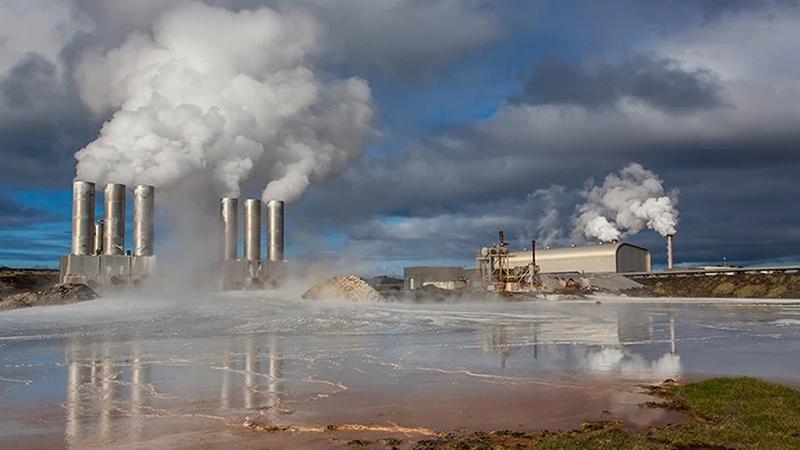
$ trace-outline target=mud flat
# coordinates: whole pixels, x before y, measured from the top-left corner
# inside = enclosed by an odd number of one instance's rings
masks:
[[[769,305],[745,300],[704,302],[647,300],[581,301],[420,303],[306,300],[277,291],[239,293],[231,298],[106,298],[102,301],[0,312],[0,448],[310,448],[412,448],[423,445],[441,449],[477,434],[508,429],[506,437],[526,439],[545,430],[581,430],[583,421],[603,421],[618,428],[587,430],[602,435],[620,429],[642,431],[686,423],[684,412],[643,406],[649,402],[667,401],[640,387],[672,379],[680,383],[720,376],[754,376],[797,385],[800,381],[800,360],[786,356],[800,353],[800,305],[775,300]]]

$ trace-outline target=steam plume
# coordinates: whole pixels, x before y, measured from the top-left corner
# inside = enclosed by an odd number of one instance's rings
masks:
[[[369,134],[374,110],[369,87],[362,79],[321,79],[309,61],[316,50],[317,25],[304,15],[280,14],[268,8],[235,12],[197,2],[182,2],[157,18],[149,34],[134,33],[119,47],[103,53],[92,53],[83,59],[77,74],[82,100],[97,114],[113,113],[96,140],[76,153],[78,178],[101,183],[151,184],[166,189],[194,177],[212,179],[222,195],[238,196],[244,180],[251,178],[265,188],[264,199],[296,200],[312,182],[319,181],[341,169],[348,160],[359,155]]]
[[[665,195],[662,180],[654,173],[635,163],[631,163],[617,173],[608,174],[600,187],[588,182],[583,192],[584,202],[576,208],[575,225],[575,233],[581,233],[588,238],[594,238],[604,241],[612,241],[624,236],[635,234],[645,228],[652,229],[664,236],[674,234],[678,223],[677,198],[677,190]]]

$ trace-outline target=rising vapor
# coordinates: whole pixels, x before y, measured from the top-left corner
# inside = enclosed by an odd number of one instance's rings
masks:
[[[631,163],[617,173],[609,173],[601,186],[596,186],[590,180],[581,194],[584,199],[583,203],[577,206],[574,219],[575,228],[573,234],[582,234],[587,238],[609,242],[623,237],[632,235],[646,228],[654,230],[663,236],[675,234],[678,222],[677,199],[677,191],[665,192],[662,180],[654,173],[635,163]]]
[[[359,78],[332,79],[316,71],[311,60],[317,50],[317,24],[306,15],[282,14],[268,8],[236,12],[195,2],[184,2],[162,14],[154,23],[150,34],[132,33],[119,48],[84,56],[76,75],[82,99],[97,115],[112,114],[95,140],[76,153],[78,178],[101,183],[150,184],[167,189],[193,178],[212,179],[221,194],[238,197],[244,181],[249,178],[264,186],[263,199],[297,200],[311,183],[320,181],[342,169],[346,162],[359,155],[371,133],[375,110],[368,84]]]

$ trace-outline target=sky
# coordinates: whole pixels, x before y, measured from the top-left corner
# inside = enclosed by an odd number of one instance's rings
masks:
[[[675,260],[681,264],[800,264],[800,57],[800,4],[796,1],[719,0],[507,1],[461,0],[215,0],[211,1],[5,0],[0,11],[0,265],[55,267],[69,249],[71,181],[78,175],[98,181],[148,181],[159,186],[159,209],[215,209],[214,197],[239,190],[244,197],[287,196],[287,254],[290,259],[344,261],[363,272],[398,274],[404,265],[471,265],[474,252],[503,230],[515,246],[524,247],[533,239],[556,246],[591,241],[574,232],[576,211],[589,187],[634,162],[654,173],[678,206]],[[664,265],[665,238],[647,228],[623,239],[651,249],[655,266]]]

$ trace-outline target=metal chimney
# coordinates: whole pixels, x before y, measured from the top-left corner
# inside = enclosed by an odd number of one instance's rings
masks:
[[[237,260],[238,230],[238,198],[225,197],[221,199],[220,215],[222,226],[222,260]]]
[[[154,252],[154,219],[155,197],[155,187],[147,185],[140,185],[135,187],[133,194],[133,256],[152,256]]]
[[[282,262],[284,257],[284,202],[279,200],[272,200],[267,203],[267,232],[269,248],[268,251],[268,260],[271,262]]]
[[[105,211],[104,224],[104,242],[103,249],[105,255],[125,255],[125,208],[126,186],[123,184],[110,183],[106,185],[104,193],[104,207]]]
[[[100,218],[94,225],[94,238],[93,255],[100,255],[103,253],[104,237],[104,220]]]
[[[667,238],[667,266],[670,271],[673,267],[673,235],[668,235]]]
[[[90,182],[80,181],[74,181],[73,186],[72,223],[72,255],[90,255],[93,250],[94,208],[95,204],[95,184]]]
[[[261,231],[262,213],[261,200],[253,199],[246,199],[244,205],[244,259],[252,262],[261,260]]]

